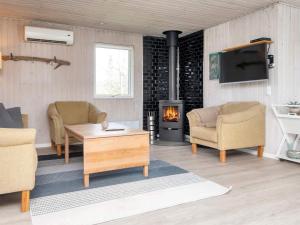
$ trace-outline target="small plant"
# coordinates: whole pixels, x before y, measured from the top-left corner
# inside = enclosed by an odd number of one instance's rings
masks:
[[[300,102],[296,101],[291,101],[287,104],[289,105],[300,106]]]

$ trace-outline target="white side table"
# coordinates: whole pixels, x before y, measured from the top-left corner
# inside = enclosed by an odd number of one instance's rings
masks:
[[[298,115],[291,115],[288,113],[289,111],[288,107],[300,107],[299,105],[273,105],[272,108],[274,112],[279,124],[283,134],[283,136],[277,151],[276,156],[281,159],[287,160],[295,162],[300,163],[300,159],[296,159],[288,158],[285,151],[283,151],[283,146],[286,142],[288,146],[293,148],[294,149],[296,148],[300,138],[300,116]],[[288,135],[292,134],[295,135],[295,138],[292,138]]]

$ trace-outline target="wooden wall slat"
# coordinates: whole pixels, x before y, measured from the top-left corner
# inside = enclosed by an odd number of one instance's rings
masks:
[[[277,18],[278,7],[274,6],[254,13],[246,16],[205,30],[204,51],[204,105],[207,106],[223,104],[229,101],[249,101],[256,100],[268,105],[267,116],[267,142],[266,151],[273,153],[278,142],[273,140],[274,136],[273,130],[278,130],[279,128],[272,114],[270,107],[271,104],[277,102],[274,94],[277,90],[277,83],[273,83],[278,75],[277,69],[270,70],[270,81],[266,82],[258,82],[238,84],[226,84],[222,85],[216,80],[209,80],[209,53],[216,52],[229,47],[247,43],[252,39],[265,36],[270,37],[274,40],[275,44],[271,45],[271,54],[275,52],[277,40],[277,28],[274,24]],[[267,96],[267,88],[268,84],[272,87],[273,95],[271,96]],[[279,132],[276,132],[276,136],[278,137]]]
[[[300,68],[299,64],[300,56],[300,28],[299,24],[300,18],[300,9],[282,4],[277,4],[273,6],[256,12],[246,16],[205,30],[204,53],[205,51],[204,66],[204,105],[207,106],[222,104],[228,101],[249,101],[256,100],[266,104],[267,108],[266,130],[267,134],[266,149],[267,153],[275,154],[282,136],[279,126],[271,109],[271,104],[284,104],[292,100],[300,101]],[[258,82],[239,84],[231,84],[221,85],[216,81],[209,80],[209,63],[208,59],[209,53],[219,51],[225,48],[249,42],[252,39],[266,36],[272,38],[274,42],[271,46],[270,53],[275,55],[275,68],[270,70],[270,79],[266,82]],[[272,95],[268,97],[267,92],[267,86],[271,86]]]
[[[63,66],[55,70],[49,65],[43,63],[19,62],[15,62],[9,61],[3,62],[3,68],[0,72],[0,102],[3,102],[7,107],[22,106],[22,112],[29,114],[29,123],[30,127],[38,128],[37,143],[49,143],[49,137],[47,117],[46,112],[49,103],[60,100],[83,100],[88,101],[97,105],[99,109],[108,113],[109,120],[120,121],[128,120],[139,121],[142,125],[142,72],[143,42],[142,35],[133,33],[129,33],[80,27],[60,26],[60,28],[72,29],[75,34],[75,44],[72,46],[32,43],[25,43],[23,40],[24,32],[23,34],[24,25],[33,23],[28,20],[24,20],[4,18],[0,18],[0,51],[4,54],[8,54],[13,51],[13,54],[46,57],[55,57],[67,60],[71,62],[71,66]],[[132,99],[116,100],[93,99],[94,53],[94,44],[97,42],[102,42],[121,45],[134,46],[134,78],[135,97]],[[49,23],[36,22],[33,24],[48,27]]]

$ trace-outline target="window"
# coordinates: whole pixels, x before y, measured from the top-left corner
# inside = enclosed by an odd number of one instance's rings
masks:
[[[96,98],[133,98],[133,47],[118,46],[103,44],[96,44],[96,58],[95,62],[96,66],[95,73],[95,84],[94,93]]]

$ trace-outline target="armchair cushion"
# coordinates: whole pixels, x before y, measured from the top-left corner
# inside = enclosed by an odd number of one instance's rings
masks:
[[[216,125],[217,121],[208,121],[210,122],[206,122],[204,125],[204,127],[211,128],[216,128]]]
[[[197,115],[199,118],[199,126],[203,126],[205,127],[212,128],[216,127],[217,120],[218,114],[219,116],[220,107],[216,106],[215,107],[211,107],[200,109],[195,109],[194,111]]]
[[[258,104],[256,105],[255,105],[246,110],[242,111],[234,112],[236,113],[226,114],[220,115],[218,118],[218,122],[216,123],[240,123],[251,119],[258,116],[260,113],[263,114],[265,109],[262,105]]]
[[[252,107],[253,106],[261,104],[259,102],[251,101],[249,102],[229,102],[221,106],[220,111],[220,113],[221,115],[234,113],[244,111]]]
[[[55,105],[58,112],[62,118],[64,124],[72,125],[75,124],[81,124],[88,123],[89,115],[89,103],[87,102],[74,102],[70,101],[72,102],[56,102]]]
[[[209,128],[200,126],[198,127],[191,127],[191,132],[192,137],[208,141],[215,142],[216,144],[217,140],[217,132],[216,128]]]

